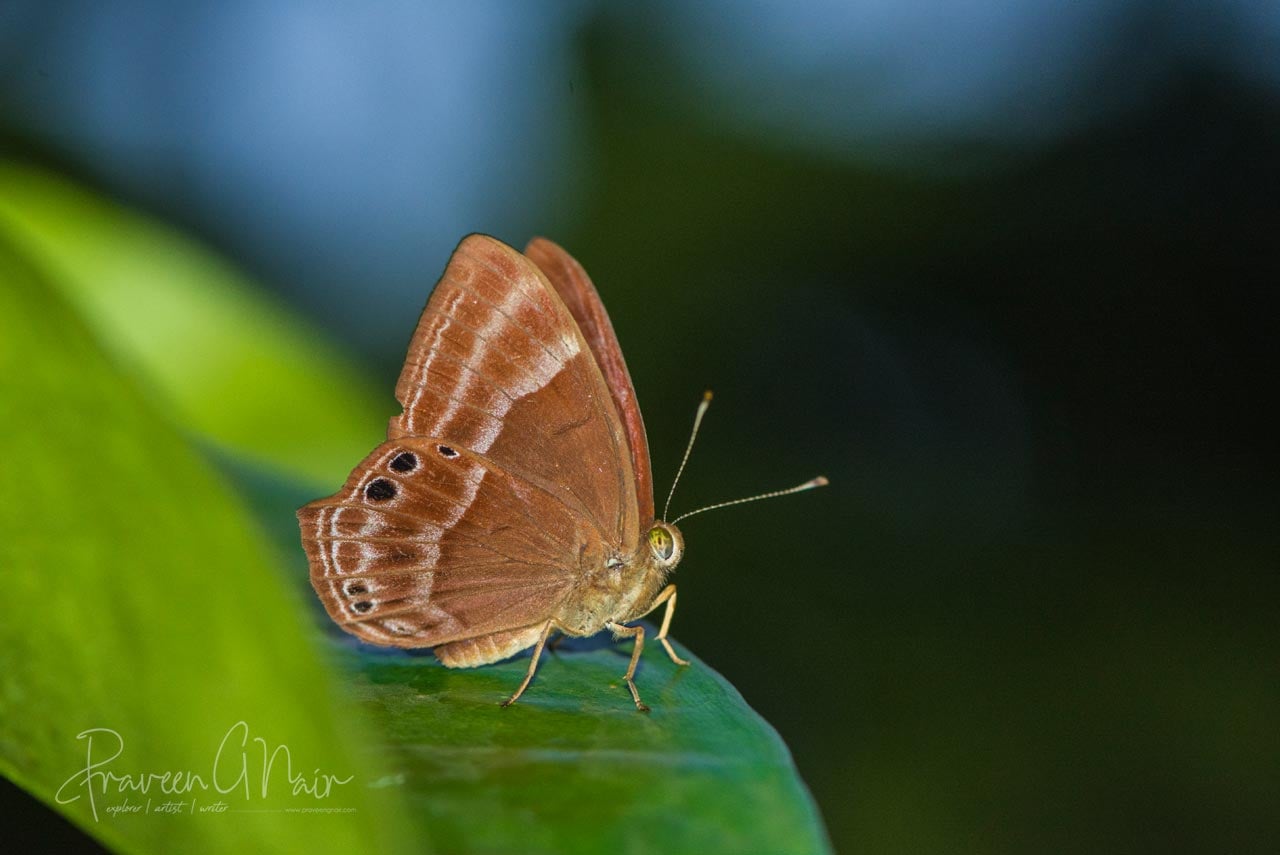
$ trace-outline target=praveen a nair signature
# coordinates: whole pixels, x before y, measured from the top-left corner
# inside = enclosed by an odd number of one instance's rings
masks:
[[[121,734],[111,728],[91,728],[78,734],[76,738],[85,742],[85,764],[62,783],[56,794],[57,803],[68,804],[87,796],[94,818],[98,819],[98,797],[116,793],[160,794],[168,796],[212,791],[221,795],[240,793],[246,801],[258,798],[265,800],[274,791],[284,790],[293,796],[308,796],[318,799],[328,798],[337,786],[350,783],[354,776],[341,777],[315,770],[309,776],[295,772],[292,752],[283,742],[273,748],[261,737],[251,737],[247,722],[241,721],[233,725],[222,738],[208,768],[200,771],[190,769],[155,772],[136,771],[120,772],[113,769],[125,751],[125,742]]]

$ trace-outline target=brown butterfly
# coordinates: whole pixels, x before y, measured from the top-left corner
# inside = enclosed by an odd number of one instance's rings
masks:
[[[667,640],[677,589],[666,580],[683,555],[683,537],[675,525],[656,518],[647,441],[633,386],[609,318],[585,270],[558,245],[538,237],[522,254],[492,237],[468,235],[457,247],[418,322],[395,392],[404,412],[389,421],[388,440],[362,461],[335,495],[310,503],[297,512],[313,585],[330,616],[345,630],[373,644],[412,648],[429,646],[447,667],[472,667],[495,662],[535,646],[526,677],[504,706],[518,699],[530,683],[550,633],[587,637],[607,628],[616,638],[635,637],[634,649],[624,678],[637,708],[646,712],[633,679],[646,635],[642,625],[627,625],[666,604],[657,638],[675,664],[687,665]],[[827,483],[821,478],[770,496]],[[694,430],[707,406],[708,394],[698,412]]]

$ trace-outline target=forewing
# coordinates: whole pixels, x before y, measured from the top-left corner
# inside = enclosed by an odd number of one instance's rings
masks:
[[[651,465],[645,429],[634,388],[618,341],[610,320],[597,291],[582,266],[560,246],[549,240],[539,237],[532,240],[525,249],[525,255],[535,263],[547,278],[569,310],[586,340],[605,379],[616,412],[621,421],[629,445],[640,522],[644,524],[655,518]]]
[[[298,513],[303,541],[310,563],[312,584],[333,620],[346,630],[372,643],[405,647],[425,647],[544,623],[572,590],[584,563],[603,561],[603,546],[594,527],[575,515],[557,496],[447,438],[404,437],[382,444],[359,465],[336,495],[307,504]]]
[[[387,437],[431,436],[481,455],[560,498],[571,513],[586,517],[616,549],[628,552],[638,543],[640,526],[631,451],[609,389],[588,344],[568,308],[533,262],[498,240],[474,234],[460,242],[420,318],[395,392],[405,411],[391,420]]]

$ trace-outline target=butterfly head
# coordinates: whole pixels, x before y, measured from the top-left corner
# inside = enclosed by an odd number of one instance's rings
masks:
[[[672,570],[678,564],[682,557],[684,549],[683,538],[679,531],[674,525],[661,521],[656,521],[647,533],[647,541],[652,560],[656,566],[664,570]]]

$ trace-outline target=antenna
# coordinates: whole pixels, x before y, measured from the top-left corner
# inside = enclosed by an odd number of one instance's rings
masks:
[[[712,399],[712,394],[711,390],[706,390],[696,412],[693,426],[688,443],[665,504],[662,519],[665,520],[668,515],[670,503],[677,485],[687,463],[702,421]]]
[[[818,476],[802,484],[788,489],[769,492],[750,497],[733,500],[715,504],[691,511],[670,522],[674,524],[693,515],[707,511],[764,499],[788,495],[827,485],[830,481],[824,476]]]

